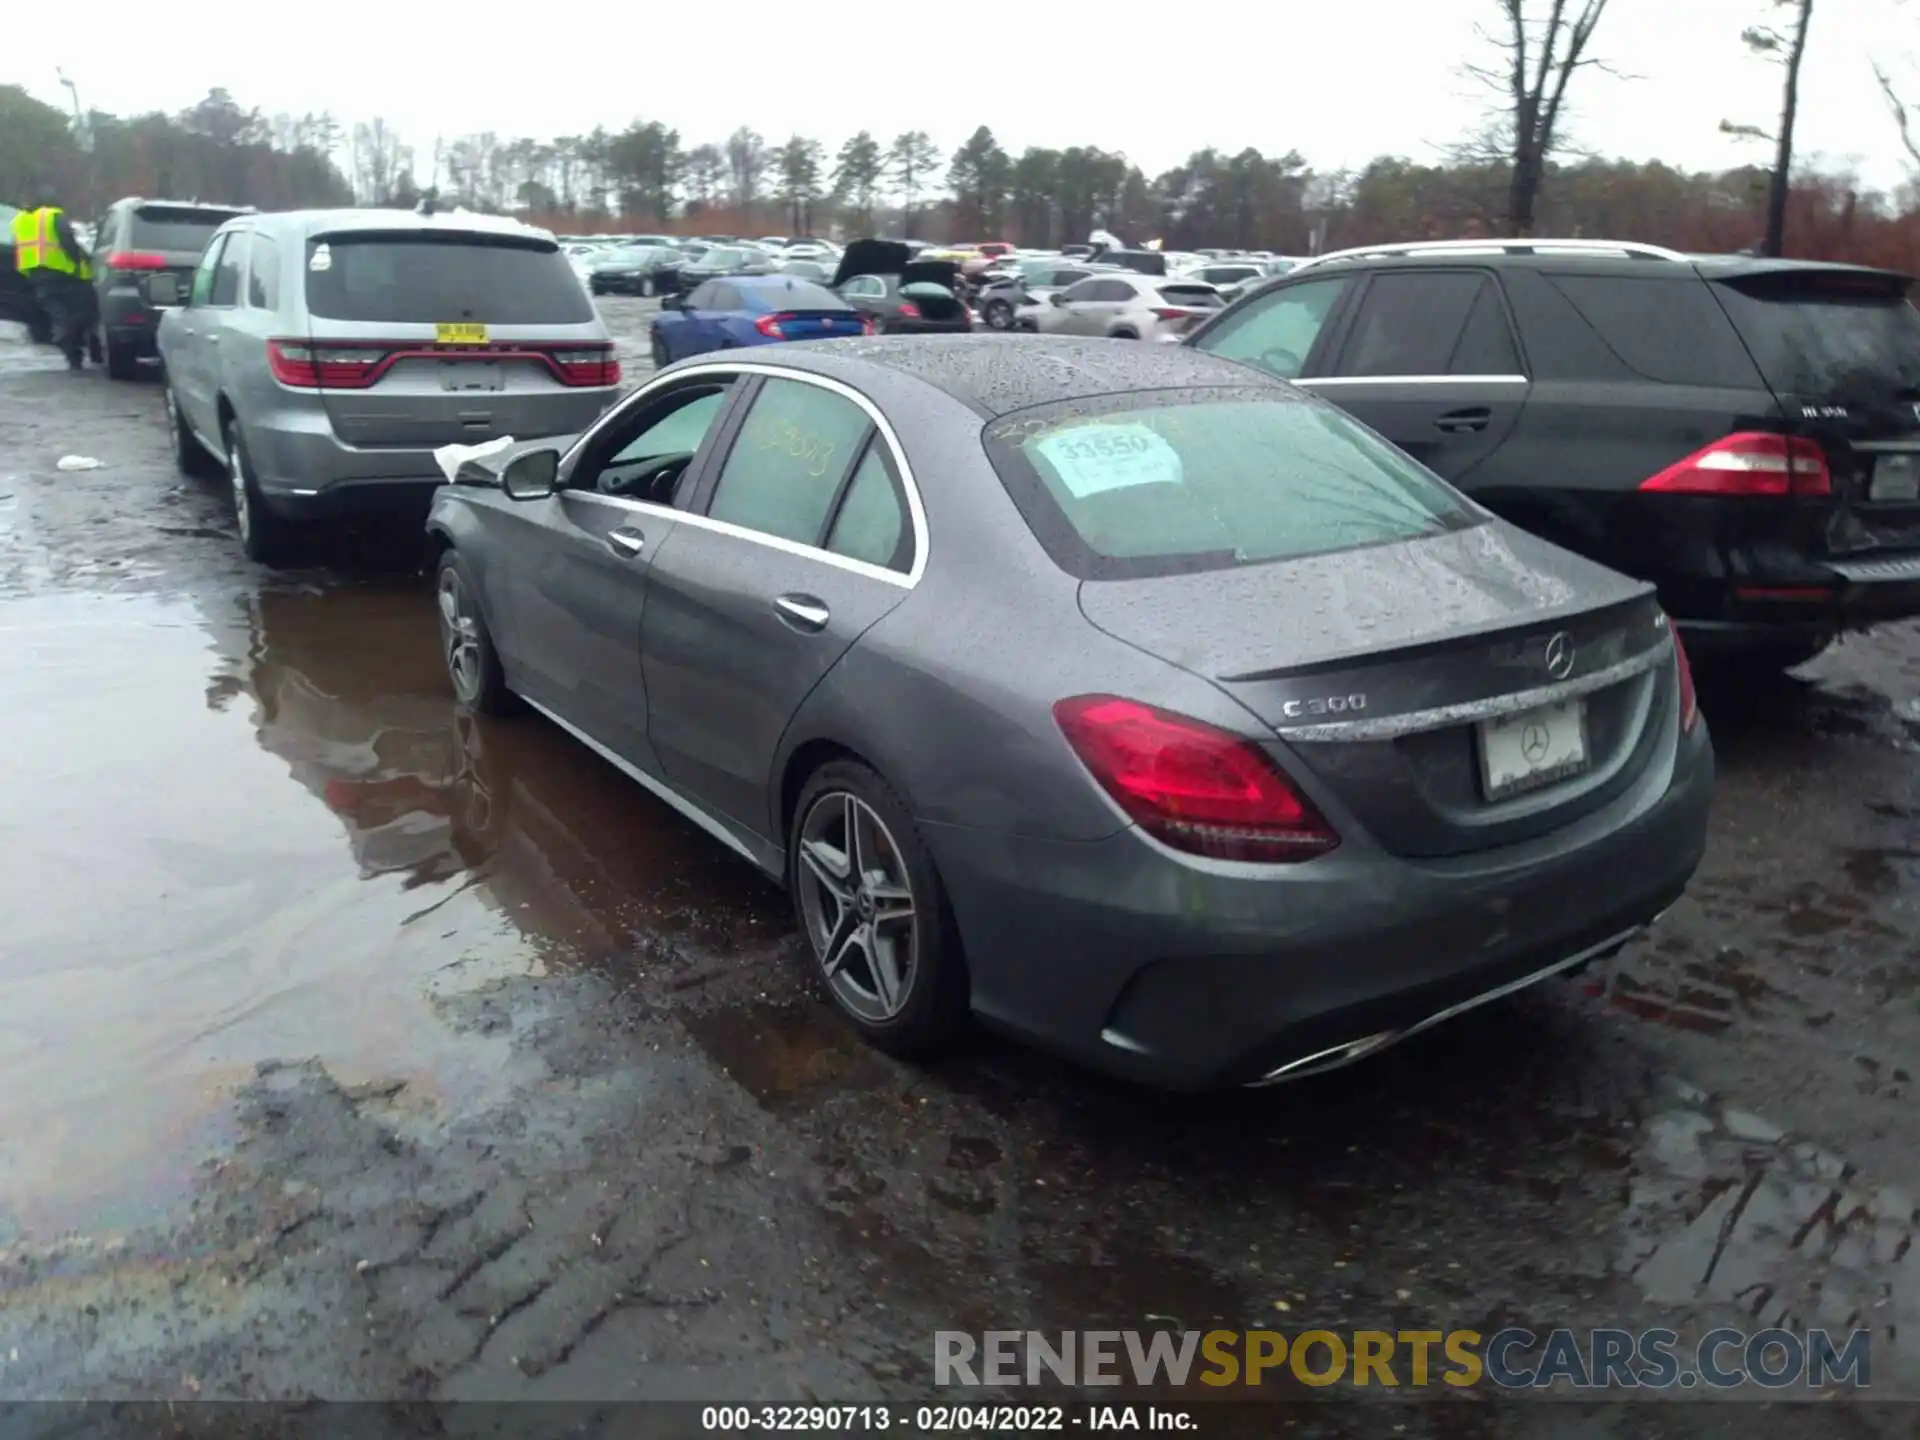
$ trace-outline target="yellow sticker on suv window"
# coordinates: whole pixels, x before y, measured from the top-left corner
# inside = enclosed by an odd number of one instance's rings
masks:
[[[488,328],[485,324],[469,323],[436,324],[435,342],[444,345],[483,345],[488,343]]]

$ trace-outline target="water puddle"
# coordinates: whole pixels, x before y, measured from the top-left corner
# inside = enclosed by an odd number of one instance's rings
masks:
[[[1628,1194],[1620,1262],[1650,1302],[1665,1307],[1710,1307],[1748,1330],[1774,1326],[1872,1331],[1874,1385],[1886,1389],[1920,1383],[1920,1252],[1913,1241],[1920,1226],[1920,1198],[1899,1188],[1877,1184],[1845,1160],[1693,1089],[1679,1089],[1669,1107],[1654,1114],[1645,1125]]]
[[[763,1106],[773,1109],[814,1102],[834,1093],[882,1084],[890,1076],[885,1064],[823,1003],[802,999],[788,1004],[757,1002],[686,1014],[681,1021],[705,1051]]]
[[[453,970],[470,986],[560,966],[597,965],[624,983],[677,975],[713,951],[776,945],[789,926],[781,897],[708,839],[540,719],[483,724],[455,713],[440,671],[428,594],[413,585],[260,594],[230,608],[78,594],[0,604],[0,664],[12,681],[0,733],[10,772],[0,903],[12,926],[0,963],[0,1234],[135,1224],[184,1192],[194,1163],[220,1141],[228,1090],[262,1061],[318,1058],[344,1086],[404,1078],[413,1102],[460,1108],[495,1103],[511,1092],[511,1036],[458,1032],[435,1009]]]

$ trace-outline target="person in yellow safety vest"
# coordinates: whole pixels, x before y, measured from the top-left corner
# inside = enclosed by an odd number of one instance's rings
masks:
[[[16,268],[30,283],[53,328],[54,340],[66,357],[70,371],[82,370],[86,335],[90,327],[93,303],[91,256],[79,242],[61,208],[43,197],[40,204],[15,216],[13,230]]]

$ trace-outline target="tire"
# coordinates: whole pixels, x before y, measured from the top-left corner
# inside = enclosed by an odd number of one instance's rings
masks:
[[[653,277],[647,275],[640,280],[639,293],[643,298],[651,298],[657,295],[658,287]]]
[[[503,668],[480,609],[478,588],[458,551],[450,547],[442,555],[435,573],[435,597],[442,658],[457,703],[468,710],[496,716],[509,714],[518,709],[518,700],[507,687]]]
[[[1123,330],[1114,333],[1110,338],[1122,340],[1138,340],[1138,334],[1128,330]]]
[[[243,550],[250,560],[269,567],[277,567],[283,564],[289,550],[290,528],[285,520],[271,511],[262,501],[238,420],[229,420],[223,433],[228,455],[228,474]]]
[[[163,402],[170,447],[177,470],[183,475],[196,479],[212,479],[225,473],[220,465],[185,424],[171,384],[165,388]]]
[[[137,379],[139,374],[138,360],[131,345],[125,342],[117,342],[109,337],[105,342],[105,366],[108,376],[113,379],[125,381]]]
[[[982,318],[990,329],[1004,331],[1014,329],[1014,318],[1012,306],[1006,301],[997,300],[988,303],[982,312]]]
[[[902,1058],[925,1058],[951,1046],[967,1029],[970,1019],[968,979],[956,928],[936,866],[905,805],[877,774],[861,763],[837,759],[816,770],[803,788],[788,837],[788,880],[802,939],[815,971],[839,1010],[869,1044]],[[856,864],[845,841],[850,823],[860,836],[858,853],[866,880],[858,884],[836,872]],[[840,963],[829,966],[829,945]]]
[[[657,332],[653,332],[650,337],[650,348],[653,364],[656,369],[664,368],[670,361],[665,345]]]

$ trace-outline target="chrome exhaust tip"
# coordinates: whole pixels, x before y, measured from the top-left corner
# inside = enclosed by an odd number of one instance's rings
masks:
[[[1393,1043],[1406,1032],[1399,1030],[1387,1030],[1304,1055],[1279,1066],[1247,1084],[1247,1088],[1257,1088],[1294,1080],[1336,1069],[1355,1062]]]

